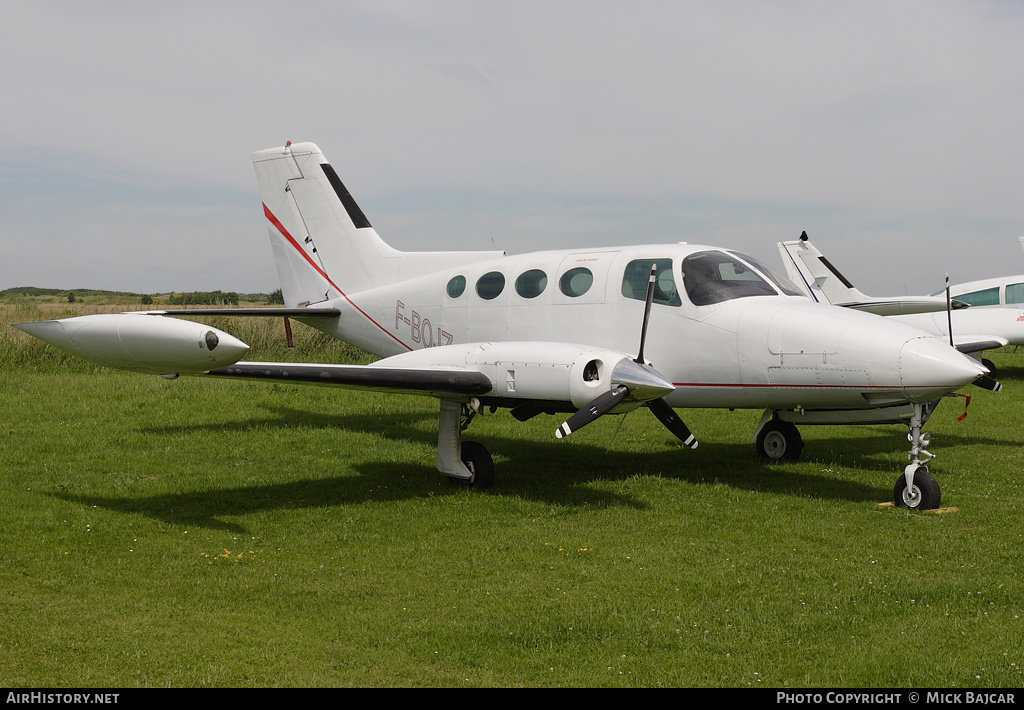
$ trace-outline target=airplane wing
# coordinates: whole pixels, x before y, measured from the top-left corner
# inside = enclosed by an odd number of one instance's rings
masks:
[[[1009,340],[997,336],[979,335],[974,336],[954,335],[954,339],[953,346],[959,351],[965,353],[973,353],[1002,347],[1009,344]]]
[[[261,362],[239,362],[203,373],[207,376],[253,380],[268,380],[430,396],[473,403],[475,410],[482,406],[509,408],[517,419],[524,420],[541,413],[574,412],[556,431],[557,437],[564,437],[607,413],[623,413],[644,405],[679,439],[694,449],[698,441],[663,398],[675,389],[671,382],[647,364],[642,364],[624,353],[559,342],[510,342],[460,344],[422,349],[389,357],[366,366],[356,365]]]
[[[264,362],[237,362],[232,365],[207,372],[207,376],[252,380],[273,380],[302,384],[331,385],[364,390],[435,396],[481,396],[493,390],[492,382],[484,373],[474,370],[438,369],[420,369],[372,366],[327,364]]]
[[[133,311],[129,313],[141,315],[170,316],[238,316],[263,317],[304,317],[335,318],[340,317],[341,313],[340,309],[334,308],[227,308],[225,309],[193,309],[171,310]]]
[[[254,380],[272,380],[432,396],[444,400],[511,408],[521,420],[539,412],[576,412],[558,430],[558,437],[566,435],[608,413],[623,413],[644,405],[688,446],[695,447],[697,441],[663,398],[675,389],[674,384],[639,358],[611,350],[573,343],[512,341],[458,344],[426,348],[398,354],[367,365],[261,362],[240,361],[250,347],[229,334],[205,324],[137,312],[15,324],[19,328],[67,352],[102,365],[155,374],[174,380],[180,374]],[[312,309],[278,309],[309,315]],[[200,309],[197,314],[210,314],[212,309]]]

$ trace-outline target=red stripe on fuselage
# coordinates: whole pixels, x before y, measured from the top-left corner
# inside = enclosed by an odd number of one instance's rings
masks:
[[[673,382],[673,386],[677,388],[685,387],[696,388],[704,387],[709,388],[718,388],[722,387],[733,388],[778,388],[827,389],[832,390],[839,389],[862,390],[894,390],[917,389],[931,389],[945,385],[890,386],[882,385],[828,385],[794,384],[742,383],[698,383],[694,382],[680,383]]]
[[[408,350],[414,349],[402,341],[382,326],[352,301],[344,291],[335,284],[324,270],[318,265],[311,258],[264,203],[265,215],[271,223],[280,233],[297,251],[315,271],[319,274],[355,309],[383,332]]]

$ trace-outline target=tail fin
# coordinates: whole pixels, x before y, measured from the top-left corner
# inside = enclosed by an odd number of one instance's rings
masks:
[[[779,242],[778,246],[787,272],[791,279],[816,301],[882,315],[894,315],[940,311],[948,308],[944,297],[933,296],[877,297],[867,296],[858,290],[812,245],[804,231],[798,241]],[[961,303],[953,302],[953,308],[962,307]]]
[[[451,265],[500,256],[502,252],[401,252],[392,248],[381,239],[317,146],[311,143],[289,144],[285,146],[253,152],[253,162],[266,216],[272,248],[286,306],[291,307],[306,306],[400,280],[433,272]]]
[[[840,305],[869,300],[865,295],[860,292],[827,261],[824,257],[809,241],[804,231],[798,241],[783,242],[778,245],[787,271],[791,279],[801,286],[817,301]]]

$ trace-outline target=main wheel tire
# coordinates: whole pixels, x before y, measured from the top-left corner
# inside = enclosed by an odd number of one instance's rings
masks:
[[[758,434],[756,446],[759,455],[770,460],[788,459],[793,460],[798,459],[804,446],[803,440],[794,424],[777,420],[767,422]]]
[[[460,458],[473,475],[470,480],[454,478],[450,479],[454,484],[467,485],[477,488],[484,489],[492,488],[494,481],[494,466],[492,458],[485,446],[477,442],[471,441],[463,441],[461,446]]]
[[[912,488],[908,490],[906,476],[902,475],[898,478],[894,487],[894,502],[896,506],[919,510],[931,510],[940,507],[941,501],[941,493],[939,485],[926,466],[920,464],[914,473]]]

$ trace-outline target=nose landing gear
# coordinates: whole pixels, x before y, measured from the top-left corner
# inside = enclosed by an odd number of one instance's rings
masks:
[[[925,464],[935,457],[925,448],[930,445],[930,435],[922,432],[921,428],[928,419],[936,403],[914,403],[908,438],[911,443],[911,449],[908,455],[911,462],[905,469],[904,474],[898,478],[894,487],[894,502],[896,506],[922,510],[929,510],[939,508],[941,501],[941,492],[938,484]]]

